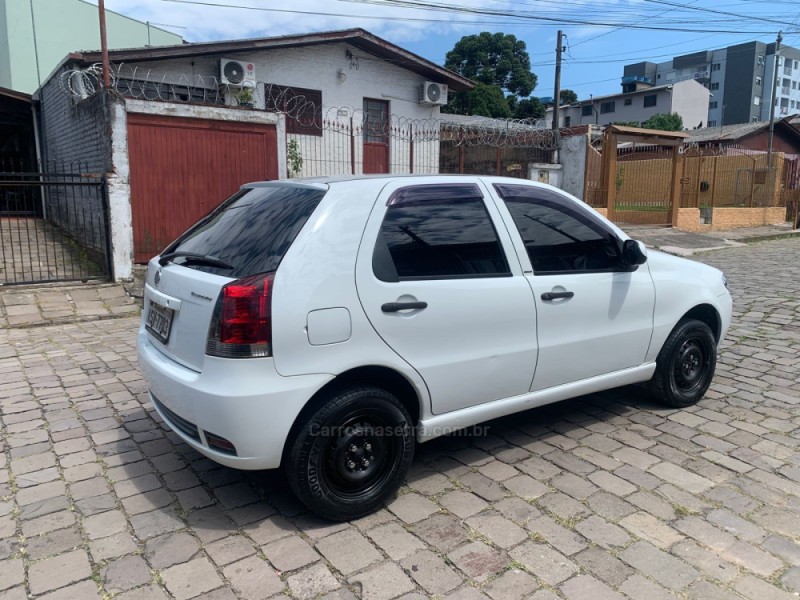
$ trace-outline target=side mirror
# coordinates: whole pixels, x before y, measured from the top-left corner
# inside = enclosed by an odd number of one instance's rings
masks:
[[[634,267],[645,263],[647,259],[646,255],[638,241],[631,239],[629,239],[624,241],[622,248],[622,257],[623,261],[627,266]]]

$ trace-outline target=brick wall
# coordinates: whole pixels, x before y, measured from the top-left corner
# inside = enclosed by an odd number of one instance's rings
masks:
[[[40,107],[44,158],[47,164],[80,163],[82,169],[97,173],[105,173],[110,169],[111,153],[110,125],[108,116],[107,97],[103,94],[97,94],[85,100],[77,101],[64,90],[59,83],[60,74],[56,74],[42,88]]]
[[[755,227],[767,225],[783,224],[786,220],[786,209],[782,207],[732,208],[719,207],[712,209],[712,223],[706,224],[700,222],[700,208],[681,208],[678,215],[678,219],[674,226],[679,229],[692,232],[717,231],[723,231],[743,227]]]
[[[106,95],[101,93],[79,101],[69,94],[60,84],[60,74],[56,74],[41,88],[39,108],[43,159],[43,170],[53,173],[90,174],[101,176],[111,169],[111,138]],[[105,260],[106,242],[106,230],[104,189],[100,186],[62,186],[54,185],[47,188],[44,195],[45,214],[48,221],[58,226],[85,250],[91,253],[95,260]],[[79,181],[75,178],[50,178],[62,181]]]

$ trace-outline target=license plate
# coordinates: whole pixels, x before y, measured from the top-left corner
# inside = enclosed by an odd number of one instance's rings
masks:
[[[145,326],[146,330],[163,343],[166,344],[169,338],[172,320],[174,311],[150,300]]]

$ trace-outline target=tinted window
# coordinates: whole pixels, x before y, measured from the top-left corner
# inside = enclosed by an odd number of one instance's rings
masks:
[[[202,265],[186,264],[192,268],[233,277],[239,277],[276,270],[280,262],[296,236],[325,194],[323,190],[285,186],[244,189],[226,201],[217,209],[190,229],[164,252],[181,251],[192,252],[214,257],[232,266],[230,271]]]
[[[644,107],[649,107],[656,106],[657,104],[657,94],[652,94],[654,95],[650,95],[644,96],[644,100],[643,103]]]
[[[593,106],[591,105],[583,105],[581,109],[581,115],[584,116],[591,116],[593,113]]]
[[[547,190],[515,185],[494,185],[505,202],[523,240],[535,273],[542,274],[561,272],[604,270],[613,270],[621,266],[615,237],[599,223],[578,208],[570,206],[570,202]]]
[[[510,275],[508,264],[477,185],[463,185],[425,185],[402,188],[392,195],[380,232],[375,251],[374,262],[375,273],[381,279],[389,281],[405,278],[437,278],[480,277]]]

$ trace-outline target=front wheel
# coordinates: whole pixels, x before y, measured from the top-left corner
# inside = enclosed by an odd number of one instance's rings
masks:
[[[655,397],[663,403],[673,407],[685,407],[695,404],[703,397],[711,383],[715,371],[717,350],[715,337],[706,323],[693,319],[686,319],[679,322],[666,341],[657,358],[657,368],[650,382],[650,388]]]
[[[305,418],[291,443],[285,461],[285,471],[291,487],[299,499],[314,512],[328,519],[340,521],[361,517],[375,510],[394,494],[404,480],[413,457],[414,445],[413,427],[407,410],[393,394],[379,388],[368,386],[359,386],[337,392],[323,402],[317,410]]]

